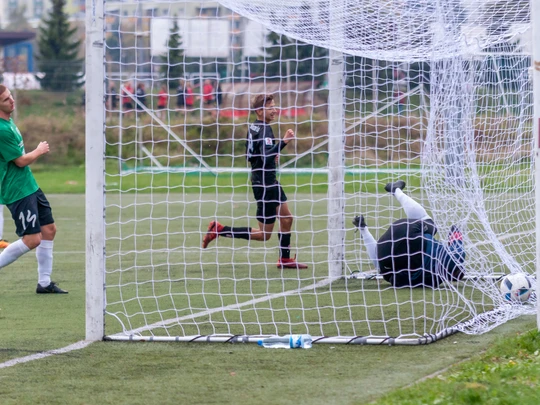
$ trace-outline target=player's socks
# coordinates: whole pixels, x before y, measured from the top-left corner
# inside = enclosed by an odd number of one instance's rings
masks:
[[[7,247],[0,253],[0,269],[12,263],[30,250],[22,240],[20,239],[12,243]]]
[[[42,240],[40,244],[36,249],[36,256],[38,264],[38,283],[42,286],[46,287],[51,283],[51,279],[53,259],[53,241],[47,240]]]
[[[223,226],[223,228],[222,229],[217,231],[218,235],[221,236],[231,238],[238,238],[243,239],[250,240],[251,234],[251,228],[249,227],[237,227]]]
[[[284,259],[289,259],[290,257],[290,246],[291,234],[289,233],[278,233],[278,237],[280,245],[280,257]]]
[[[395,190],[394,194],[396,198],[399,202],[405,212],[407,218],[412,219],[419,219],[426,220],[430,218],[423,206],[421,205],[398,188]]]

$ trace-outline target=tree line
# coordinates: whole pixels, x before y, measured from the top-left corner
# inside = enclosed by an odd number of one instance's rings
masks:
[[[77,38],[77,28],[71,27],[65,10],[66,0],[51,0],[51,9],[42,20],[38,28],[36,62],[39,73],[36,77],[43,89],[50,91],[60,91],[69,92],[81,87],[84,83],[84,58],[79,57],[82,41]],[[30,27],[24,16],[26,10],[25,6],[10,11],[10,23],[7,27],[8,30],[28,30]]]

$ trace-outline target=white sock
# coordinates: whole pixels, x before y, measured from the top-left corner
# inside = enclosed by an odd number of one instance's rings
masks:
[[[50,277],[52,272],[53,256],[53,241],[46,240],[42,240],[40,244],[36,249],[36,256],[38,264],[38,282],[42,287],[46,287],[50,285],[51,279]]]
[[[369,258],[377,269],[379,269],[377,257],[377,243],[374,238],[369,231],[367,227],[362,228],[360,230]]]
[[[0,253],[0,269],[12,263],[30,250],[24,243],[21,238],[11,244]]]
[[[396,198],[400,203],[405,212],[407,218],[412,219],[419,219],[426,220],[431,218],[427,213],[425,209],[417,202],[413,199],[407,195],[400,189],[396,189],[394,194]]]

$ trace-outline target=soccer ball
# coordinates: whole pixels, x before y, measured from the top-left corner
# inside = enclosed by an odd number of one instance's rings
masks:
[[[524,302],[528,300],[531,294],[532,290],[532,284],[530,280],[525,274],[517,273],[515,274],[511,274],[504,277],[501,282],[500,289],[502,293],[505,300],[513,302]]]

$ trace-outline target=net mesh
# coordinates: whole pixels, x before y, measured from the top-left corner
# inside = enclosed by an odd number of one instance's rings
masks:
[[[529,5],[526,1],[302,1],[224,0],[217,3],[199,2],[113,3],[105,9],[106,145],[106,333],[111,336],[139,336],[168,337],[262,335],[305,333],[326,337],[374,339],[424,339],[458,330],[479,334],[517,315],[534,311],[535,297],[525,306],[504,302],[497,278],[509,272],[535,272],[533,156]],[[396,289],[380,279],[350,219],[362,212],[374,237],[379,238],[393,221],[404,216],[401,205],[383,189],[387,181],[406,180],[406,192],[426,208],[437,225],[443,242],[452,224],[462,229],[467,253],[465,281],[444,284],[439,288]],[[291,241],[292,254],[310,267],[304,270],[277,268],[279,219],[269,241],[219,237],[204,250],[200,244],[212,220],[234,227],[258,228],[245,148],[246,132],[255,118],[249,107],[253,95],[274,93],[279,114],[272,126],[277,139],[293,128],[297,138],[279,154],[279,174],[293,218]],[[330,200],[328,173],[338,171],[344,173],[342,241],[344,256],[342,278],[329,277],[329,249],[337,242],[329,239]],[[328,167],[330,121],[337,111],[343,124],[342,166]],[[343,88],[336,89],[328,71],[335,59],[343,64]]]

